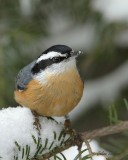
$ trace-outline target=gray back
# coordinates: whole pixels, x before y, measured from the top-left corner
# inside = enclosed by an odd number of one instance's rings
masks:
[[[32,78],[32,75],[31,70],[33,67],[36,61],[33,61],[33,62],[26,66],[22,69],[20,71],[17,76],[16,81],[16,89],[23,90],[27,87],[26,86]]]

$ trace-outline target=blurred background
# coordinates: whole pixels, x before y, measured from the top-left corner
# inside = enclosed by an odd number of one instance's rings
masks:
[[[128,112],[125,106],[124,99],[128,99],[128,1],[126,0],[68,0],[62,1],[56,0],[14,0],[12,1],[8,0],[4,1],[0,0],[0,107],[17,106],[13,97],[13,93],[15,86],[15,78],[20,69],[39,56],[44,50],[53,45],[58,44],[64,44],[69,46],[76,50],[81,50],[85,52],[78,60],[78,67],[85,84],[85,88],[83,97],[77,108],[71,112],[71,119],[75,128],[79,131],[89,130],[105,126],[110,124],[110,106],[116,108],[114,112],[119,120],[128,120]],[[126,160],[126,155],[128,159],[128,153],[125,149],[128,151],[128,144],[126,140],[128,137],[128,133],[123,133],[112,136],[108,136],[97,140],[101,146],[113,154],[118,155],[124,152],[126,153],[122,159]],[[114,139],[116,139],[116,144],[114,140]]]

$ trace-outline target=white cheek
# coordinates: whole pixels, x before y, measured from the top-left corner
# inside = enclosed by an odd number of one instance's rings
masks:
[[[62,62],[58,64],[53,64],[53,65],[49,67],[44,70],[41,71],[41,72],[34,76],[34,79],[38,81],[39,83],[43,84],[47,84],[49,77],[50,76],[56,76],[60,74],[64,74],[62,73],[66,72],[72,68],[75,68],[76,70],[76,61],[77,60],[73,59],[67,62]]]
[[[39,72],[41,73],[39,73],[32,78],[36,80],[40,83],[43,84],[47,84],[48,78],[46,71],[45,73]]]

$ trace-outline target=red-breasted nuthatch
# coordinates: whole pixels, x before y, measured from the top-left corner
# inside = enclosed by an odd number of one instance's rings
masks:
[[[68,114],[78,103],[82,97],[83,91],[84,86],[76,66],[76,58],[81,52],[82,51],[74,52],[70,47],[63,45],[56,45],[51,47],[46,50],[35,60],[20,71],[17,77],[16,84],[16,89],[14,93],[15,97],[15,100],[21,105],[29,108],[34,111],[40,115],[47,116],[64,116]]]

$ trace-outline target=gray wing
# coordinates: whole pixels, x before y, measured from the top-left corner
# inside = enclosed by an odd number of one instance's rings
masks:
[[[26,87],[26,86],[32,78],[32,74],[31,70],[33,67],[36,61],[33,61],[33,62],[26,66],[21,70],[20,71],[17,76],[16,81],[16,89],[20,90],[24,90]]]

